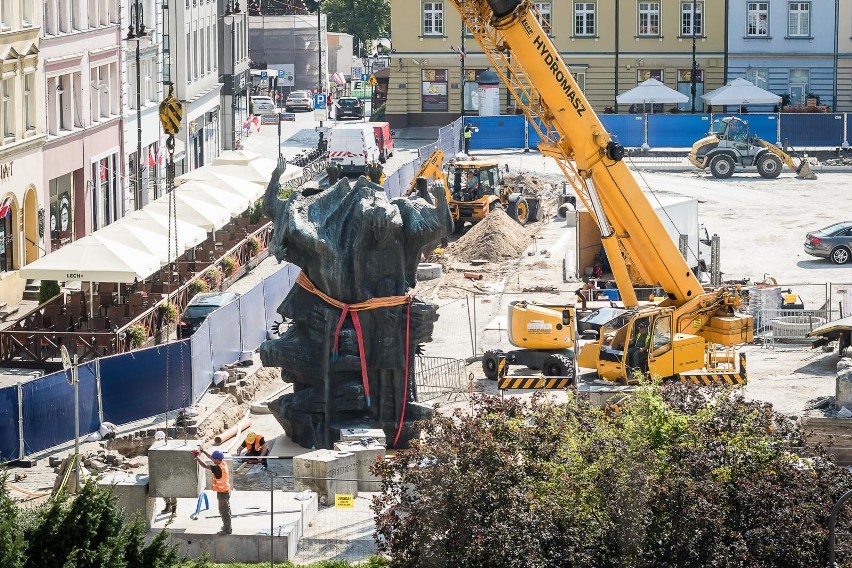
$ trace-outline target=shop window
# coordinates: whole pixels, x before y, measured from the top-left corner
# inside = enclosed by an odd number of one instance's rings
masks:
[[[73,203],[72,196],[73,174],[71,173],[49,181],[50,210],[49,227],[51,243],[51,250],[56,250],[71,242],[73,233]]]
[[[446,69],[424,69],[422,72],[422,86],[421,95],[422,111],[427,112],[434,111],[438,112],[442,111],[444,112],[448,111],[447,77],[448,73]]]
[[[0,210],[2,217],[0,217],[0,272],[4,272],[14,270],[14,256],[13,254],[15,242],[13,228],[13,197],[9,195],[4,198]]]

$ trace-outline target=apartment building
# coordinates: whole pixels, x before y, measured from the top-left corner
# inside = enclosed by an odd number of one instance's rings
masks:
[[[49,252],[110,223],[125,213],[122,176],[121,122],[122,102],[120,7],[117,0],[45,0],[41,47],[46,90],[44,97],[47,137],[44,149],[43,188],[41,194],[47,212],[44,249]]]
[[[121,0],[121,66],[123,126],[122,130],[123,152],[122,156],[123,180],[123,206],[125,211],[136,210],[165,193],[165,138],[162,134],[158,114],[158,106],[164,95],[162,69],[163,64],[162,51],[164,28],[162,5],[161,0]],[[137,9],[140,15],[137,23]]]
[[[321,14],[318,22],[317,15],[305,13],[301,10],[292,9],[285,11],[272,11],[272,16],[263,11],[257,11],[249,17],[249,40],[250,58],[255,67],[252,74],[255,86],[260,93],[274,90],[285,94],[293,90],[316,90],[320,83],[327,85],[329,58],[327,23],[326,14]]]
[[[235,150],[242,135],[242,125],[246,118],[248,110],[248,95],[251,84],[250,65],[248,41],[249,35],[248,11],[240,6],[240,3],[233,0],[218,0],[223,25],[219,29],[219,41],[218,58],[222,98],[221,107],[222,111],[221,130],[222,149]]]
[[[26,282],[19,277],[18,269],[39,257],[43,248],[39,219],[43,219],[45,204],[45,182],[41,174],[43,168],[42,149],[45,140],[44,101],[44,66],[40,36],[42,17],[41,3],[0,1],[0,135],[0,239],[0,301],[11,305],[20,302]]]
[[[164,56],[164,80],[174,84],[174,96],[183,101],[183,121],[176,139],[175,159],[177,175],[210,163],[221,151],[221,88],[218,56],[219,30],[222,25],[217,0],[170,0],[168,9],[163,5],[164,22],[168,32],[167,49]]]
[[[696,97],[724,83],[725,3],[700,0],[605,0],[565,2],[551,0],[534,3],[542,22],[589,100],[597,110],[627,111],[626,107],[618,108],[614,97],[648,78],[656,78],[691,97],[693,41],[698,72],[696,78]],[[460,16],[449,2],[418,1],[414,11],[409,0],[392,0],[392,44],[387,116],[395,126],[418,126],[444,124],[461,113],[463,104],[465,114],[476,114],[476,78],[491,65],[472,36],[463,33]],[[501,85],[501,112],[514,112],[514,103]],[[462,98],[460,46],[464,46],[465,87]],[[692,103],[684,103],[680,110],[689,110]]]

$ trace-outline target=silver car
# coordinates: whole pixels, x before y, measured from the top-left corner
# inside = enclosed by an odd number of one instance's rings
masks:
[[[844,264],[852,260],[852,220],[833,224],[820,230],[807,233],[803,251],[813,256],[830,259],[834,264]]]
[[[291,112],[298,110],[310,111],[314,109],[313,101],[313,97],[311,93],[307,91],[292,91],[287,97],[285,104],[285,108],[286,112]]]

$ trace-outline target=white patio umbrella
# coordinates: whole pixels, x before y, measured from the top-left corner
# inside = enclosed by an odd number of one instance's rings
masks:
[[[229,222],[232,215],[230,210],[214,202],[201,200],[196,197],[180,194],[178,191],[175,195],[176,218],[192,224],[209,232],[220,228]],[[169,216],[169,194],[148,204],[144,209],[162,215]]]
[[[749,104],[759,105],[762,104],[777,104],[782,100],[780,96],[763,89],[744,79],[735,79],[724,86],[705,94],[701,97],[705,104],[716,106],[721,106],[734,105],[741,106]]]
[[[236,192],[245,197],[254,201],[262,197],[265,189],[255,183],[239,178],[210,171],[203,167],[198,169],[204,171],[197,174],[191,179],[180,179],[180,184],[176,187],[181,187],[186,184],[198,181],[218,188]]]
[[[161,235],[167,242],[169,235],[169,219],[167,213],[163,214],[152,211],[147,206],[142,209],[125,216],[107,227],[116,227],[129,232],[138,231],[142,234],[148,235],[154,233]],[[209,237],[206,230],[177,217],[172,227],[171,239],[177,239],[177,255],[179,256],[188,249],[199,244]],[[165,246],[161,248],[157,245],[157,250],[161,250],[161,263],[165,264],[174,259],[175,251],[174,242],[171,247]]]
[[[168,235],[163,231],[153,231],[136,227],[130,228],[126,225],[121,225],[114,223],[92,233],[93,238],[109,243],[114,242],[133,248],[143,250],[160,259],[160,265],[167,264],[166,258],[168,250]],[[174,246],[171,251],[174,252]]]
[[[52,252],[20,269],[20,275],[27,279],[40,279],[62,281],[77,280],[95,282],[131,283],[135,280],[142,280],[152,275],[160,269],[160,259],[146,251],[114,241],[99,239],[89,235]]]
[[[221,152],[221,154],[213,160],[213,165],[232,164],[243,165],[262,157],[260,154],[244,150],[229,150]]]
[[[175,189],[178,196],[187,196],[207,202],[211,202],[220,205],[228,210],[233,215],[238,215],[244,211],[253,204],[254,200],[243,195],[232,188],[224,187],[218,187],[203,181],[192,180]]]
[[[621,94],[616,97],[618,104],[642,104],[669,103],[681,103],[689,101],[689,97],[675,90],[668,87],[658,80],[650,78],[631,89]]]
[[[181,175],[178,179],[182,180],[201,179],[213,173],[223,174],[245,180],[265,187],[269,182],[276,165],[276,161],[266,158],[258,158],[242,164],[232,163],[216,163],[193,170]]]

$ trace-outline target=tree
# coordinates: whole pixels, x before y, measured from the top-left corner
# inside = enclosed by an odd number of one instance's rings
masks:
[[[665,386],[647,385],[616,412],[605,412],[577,398],[559,405],[540,395],[528,402],[490,397],[475,398],[473,412],[433,418],[424,425],[423,436],[411,449],[373,467],[383,480],[383,493],[374,503],[378,548],[392,556],[392,567],[453,566],[597,567],[792,567],[825,565],[828,515],[836,499],[852,486],[852,474],[819,455],[804,459],[794,451],[803,445],[803,436],[796,423],[760,402],[747,401],[734,391],[708,391],[680,385]],[[847,518],[841,530],[848,533]]]
[[[327,15],[329,31],[347,33],[355,37],[356,41],[368,41],[388,36],[390,28],[390,0],[323,0],[319,2],[315,0],[303,0],[305,7],[314,14],[318,8]]]

